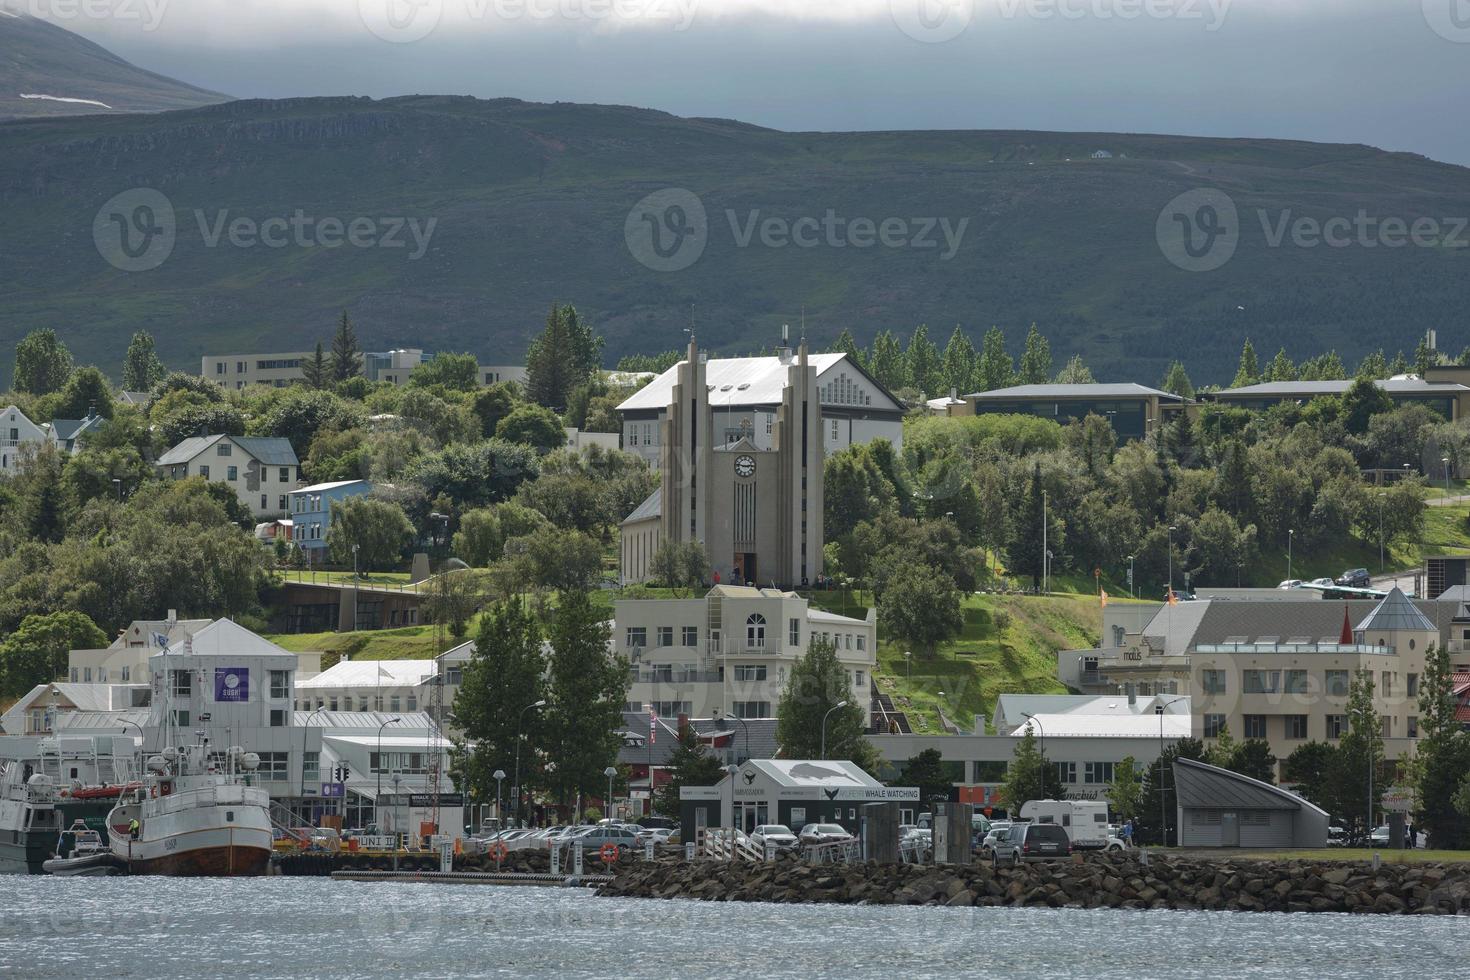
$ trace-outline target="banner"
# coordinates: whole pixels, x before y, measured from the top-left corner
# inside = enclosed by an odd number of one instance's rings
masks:
[[[249,698],[249,669],[242,667],[216,667],[215,672],[215,686],[214,701],[219,702],[247,702]]]

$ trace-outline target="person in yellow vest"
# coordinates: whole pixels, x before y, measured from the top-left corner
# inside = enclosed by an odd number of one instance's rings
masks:
[[[129,821],[129,832],[132,840],[137,840],[140,832],[140,823],[135,817]]]

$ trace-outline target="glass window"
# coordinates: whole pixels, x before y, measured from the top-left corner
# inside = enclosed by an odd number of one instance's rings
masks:
[[[628,627],[626,630],[626,646],[631,649],[637,649],[646,648],[647,644],[647,632],[645,627]]]
[[[286,466],[279,467],[279,478],[280,482],[285,483],[290,481],[290,467]]]
[[[1308,715],[1286,715],[1285,720],[1285,738],[1295,740],[1303,740],[1307,738],[1308,722]]]
[[[1407,737],[1412,738],[1418,738],[1418,720],[1417,716],[1409,716],[1407,719]]]
[[[1327,738],[1332,739],[1340,739],[1348,731],[1347,715],[1330,714],[1326,716],[1326,730]]]
[[[763,719],[772,717],[771,708],[771,703],[767,701],[734,701],[733,706],[735,717],[741,719]]]
[[[694,648],[698,646],[698,627],[686,626],[682,628],[682,646],[690,648]]]
[[[767,665],[735,665],[735,681],[763,681],[767,679]]]
[[[1059,780],[1064,784],[1076,784],[1077,780],[1076,762],[1056,762]]]
[[[1203,669],[1201,673],[1201,681],[1203,692],[1207,694],[1222,694],[1226,693],[1225,671],[1217,669]]]
[[[801,641],[800,618],[791,618],[789,621],[789,642],[791,646],[799,646]]]
[[[270,716],[269,727],[286,727],[287,723],[287,713],[286,709],[274,708],[270,710]]]
[[[1300,694],[1307,694],[1308,674],[1307,670],[1286,670],[1285,675],[1285,693]]]
[[[188,670],[172,670],[172,696],[178,698],[187,698],[192,696],[192,672]]]
[[[1392,696],[1392,683],[1393,673],[1389,671],[1381,671],[1381,682],[1380,686],[1381,694],[1384,698],[1388,698]]]
[[[1418,697],[1418,687],[1419,675],[1415,673],[1409,673],[1407,676],[1407,692],[1409,697]]]
[[[1266,716],[1258,714],[1246,714],[1243,719],[1244,737],[1252,739],[1266,739]]]
[[[978,783],[995,783],[1002,782],[1005,778],[1008,766],[1006,761],[976,761],[973,765],[973,782]]]
[[[1114,777],[1114,762],[1086,762],[1084,766],[1084,783],[1089,784],[1110,784]]]
[[[1325,693],[1329,696],[1345,697],[1348,693],[1350,684],[1348,670],[1326,670],[1325,675]]]
[[[1280,671],[1250,669],[1243,672],[1243,693],[1250,694],[1275,693],[1279,690],[1280,678]]]
[[[662,647],[669,647],[673,645],[673,626],[661,626],[657,628],[657,646]]]
[[[271,670],[269,674],[270,686],[270,698],[275,699],[286,699],[290,697],[289,686],[289,672],[285,670]]]
[[[199,475],[208,481],[210,474],[210,467],[207,465],[200,465],[199,470]]]
[[[1204,715],[1203,724],[1203,732],[1205,738],[1218,738],[1221,731],[1226,725],[1225,715],[1216,713],[1208,713]]]
[[[227,466],[227,480],[234,481],[238,479],[238,468],[234,465]]]
[[[223,442],[217,445],[217,456],[222,457],[228,457],[232,455],[232,444],[227,442]]]
[[[758,613],[749,616],[747,620],[747,646],[751,648],[764,648],[765,644],[766,619]]]
[[[406,710],[412,712],[418,710],[418,706],[416,694],[411,693],[406,696]]]
[[[124,665],[121,669],[121,678],[122,682],[127,683],[130,681],[130,672],[131,670],[130,665]]]

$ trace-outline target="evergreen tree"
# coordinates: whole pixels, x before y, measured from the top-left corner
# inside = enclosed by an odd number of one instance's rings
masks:
[[[1019,576],[1031,576],[1033,587],[1040,588],[1043,569],[1042,549],[1044,520],[1050,519],[1045,513],[1044,488],[1039,459],[1034,465],[1024,504],[1014,527],[1007,551],[1007,563],[1010,572]]]
[[[1425,671],[1420,681],[1419,698],[1420,737],[1413,771],[1419,820],[1428,831],[1430,846],[1439,849],[1460,849],[1470,845],[1470,824],[1455,806],[1455,795],[1462,780],[1470,769],[1470,733],[1466,733],[1457,719],[1451,658],[1447,648],[1437,644],[1425,651]]]
[[[1051,375],[1052,357],[1048,340],[1039,332],[1037,325],[1033,322],[1028,333],[1020,363],[1018,380],[1020,384],[1045,384]]]
[[[568,391],[586,383],[588,379],[599,374],[601,370],[604,344],[603,338],[596,334],[589,323],[581,317],[574,306],[568,305],[561,310],[566,322],[566,330],[570,346]]]
[[[303,381],[307,388],[318,390],[328,387],[331,382],[331,369],[324,353],[323,345],[319,340],[315,347],[314,356],[302,362]]]
[[[464,768],[470,793],[485,800],[498,790],[492,774],[499,768],[514,777],[518,739],[522,785],[535,784],[535,759],[527,747],[542,744],[542,713],[531,706],[546,698],[545,665],[540,627],[519,601],[509,600],[489,609],[481,621],[473,651],[463,671],[463,682],[454,704],[454,721],[474,747]]]
[[[956,325],[943,353],[940,388],[939,394],[946,394],[952,389],[960,398],[975,391],[977,368],[977,356],[968,336]]]
[[[1346,379],[1347,373],[1342,361],[1336,351],[1329,351],[1328,353],[1308,359],[1301,364],[1298,370],[1298,379],[1304,381],[1333,380],[1341,380]]]
[[[825,758],[850,761],[871,773],[876,770],[879,760],[875,750],[865,737],[868,690],[855,691],[850,687],[847,671],[838,659],[835,647],[829,641],[811,640],[804,656],[799,657],[792,667],[779,703],[776,738],[785,759],[821,759],[825,716]],[[833,709],[845,700],[845,707]]]
[[[39,395],[51,394],[61,389],[70,375],[73,367],[72,355],[52,329],[34,330],[17,343],[12,384],[16,391]]]
[[[1211,498],[1223,511],[1242,522],[1248,520],[1253,512],[1252,477],[1248,452],[1242,440],[1233,436],[1224,445],[1220,463],[1211,490]]]
[[[122,386],[125,391],[150,391],[166,374],[164,367],[157,355],[153,338],[146,332],[137,330],[132,337],[124,361],[122,375]]]
[[[1087,384],[1095,384],[1096,380],[1092,373],[1083,360],[1080,355],[1073,355],[1055,379],[1058,384],[1080,385]]]
[[[849,329],[844,328],[829,350],[832,353],[845,353],[856,364],[865,369],[868,367],[866,353],[856,341]]]
[[[926,393],[933,393],[940,383],[940,365],[939,356],[934,344],[927,338],[927,325],[921,324],[915,329],[905,353],[907,372],[911,384]]]
[[[579,378],[585,378],[574,358],[573,324],[568,314],[569,308],[564,309],[554,304],[549,312],[543,331],[532,343],[528,351],[526,393],[531,400],[547,408],[558,409],[565,407],[570,393]]]
[[[1014,383],[1013,361],[1007,351],[1004,335],[998,326],[992,326],[983,340],[978,369],[980,391],[989,391],[1007,387]]]
[[[1389,376],[1396,376],[1408,373],[1408,363],[1402,350],[1397,352],[1393,361],[1389,367]]]
[[[1355,378],[1365,378],[1371,380],[1379,380],[1386,379],[1390,375],[1388,363],[1381,348],[1365,357],[1354,374]]]
[[[1333,814],[1347,817],[1350,822],[1359,826],[1364,837],[1373,829],[1367,812],[1370,802],[1375,818],[1380,806],[1384,781],[1382,777],[1383,743],[1379,717],[1373,703],[1375,685],[1370,670],[1358,670],[1350,685],[1346,709],[1349,731],[1341,738],[1325,787],[1326,807]],[[1373,786],[1370,800],[1369,788],[1370,771]]]
[[[1195,395],[1195,389],[1183,364],[1175,360],[1160,383],[1160,389],[1187,399],[1193,399]]]
[[[363,358],[354,327],[346,310],[341,315],[336,333],[333,338],[330,362],[330,375],[333,382],[340,383],[363,374]]]
[[[683,786],[713,786],[724,776],[723,766],[719,758],[700,742],[694,729],[686,723],[679,728],[678,743],[670,757],[666,768],[669,776],[668,781],[656,789],[654,796],[654,810],[668,817],[677,819],[681,813],[680,790]]]
[[[1001,798],[1011,816],[1018,816],[1026,803],[1032,800],[1064,798],[1064,791],[1056,765],[1048,761],[1041,751],[1032,727],[1028,725],[1016,746],[1000,790]]]
[[[885,330],[877,335],[874,341],[870,364],[871,372],[876,380],[891,392],[908,386],[907,363],[899,344],[891,332]]]
[[[547,754],[556,767],[547,773],[546,784],[563,803],[572,803],[578,793],[600,796],[605,792],[604,768],[615,764],[621,743],[622,712],[629,684],[628,664],[624,656],[608,656],[609,627],[584,590],[562,591],[549,631],[551,647],[549,704],[546,710]]]
[[[900,772],[899,785],[916,787],[920,790],[920,801],[947,800],[953,783],[945,772],[942,753],[938,749],[930,748],[921,751],[907,760]]]
[[[1248,337],[1244,343],[1240,357],[1237,372],[1230,386],[1232,388],[1246,387],[1260,382],[1260,373],[1256,353]]]
[[[1142,808],[1135,816],[1137,830],[1144,841],[1165,845],[1177,842],[1177,813],[1173,763],[1178,758],[1205,761],[1206,747],[1197,739],[1187,737],[1166,748],[1160,758],[1145,769]],[[1159,824],[1161,814],[1164,821],[1162,831]]]
[[[1439,363],[1439,353],[1433,348],[1429,346],[1427,339],[1421,339],[1416,348],[1414,358],[1414,370],[1422,378],[1426,376],[1429,369]]]
[[[1262,380],[1278,382],[1298,380],[1298,370],[1286,353],[1285,349],[1281,348],[1266,369],[1266,373]]]

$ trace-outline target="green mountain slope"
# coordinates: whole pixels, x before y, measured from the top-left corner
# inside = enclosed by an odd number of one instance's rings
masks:
[[[1465,301],[1470,248],[1270,247],[1260,219],[1368,215],[1404,218],[1470,216],[1470,170],[1361,146],[1158,136],[1013,132],[793,133],[629,108],[446,97],[407,97],[384,101],[348,98],[237,102],[162,114],[27,121],[0,125],[0,196],[7,222],[1,244],[0,343],[7,347],[32,327],[55,326],[79,355],[114,371],[133,329],[150,328],[169,364],[197,369],[199,353],[303,348],[329,330],[339,309],[350,309],[366,342],[474,351],[495,364],[517,361],[552,301],[574,301],[609,337],[609,354],[676,347],[692,315],[703,344],[730,352],[758,349],[805,315],[809,336],[824,344],[848,326],[860,340],[927,322],[940,341],[957,323],[978,334],[999,323],[1017,346],[1032,320],[1050,335],[1057,363],[1080,351],[1100,377],[1156,381],[1169,360],[1181,356],[1199,381],[1229,379],[1243,337],[1268,354],[1281,344],[1297,357],[1336,347],[1349,362],[1369,349],[1411,349],[1424,328],[1436,326],[1449,347]],[[1224,190],[1240,209],[1242,234],[1234,260],[1212,273],[1185,272],[1165,260],[1155,235],[1161,208],[1196,187]],[[102,259],[93,224],[105,202],[134,187],[159,190],[177,215],[177,239],[162,266],[124,273]],[[670,186],[697,194],[710,220],[699,261],[679,271],[656,271],[634,259],[625,225],[640,198]],[[267,247],[249,235],[207,241],[237,219],[291,219],[298,211],[311,230],[322,219],[374,219],[362,241],[375,243],[401,219],[436,223],[420,258],[406,229],[399,247]],[[937,247],[834,246],[819,232],[805,248],[759,232],[766,219],[823,221],[830,212],[836,221],[901,219],[894,242],[925,234]],[[953,257],[928,218],[967,224]],[[98,234],[117,243],[116,221],[142,219],[135,209],[101,219]],[[647,234],[635,217],[634,242]]]
[[[0,119],[37,118],[131,112],[153,112],[220,103],[230,98],[136,67],[102,47],[56,25],[8,8],[0,1]]]

